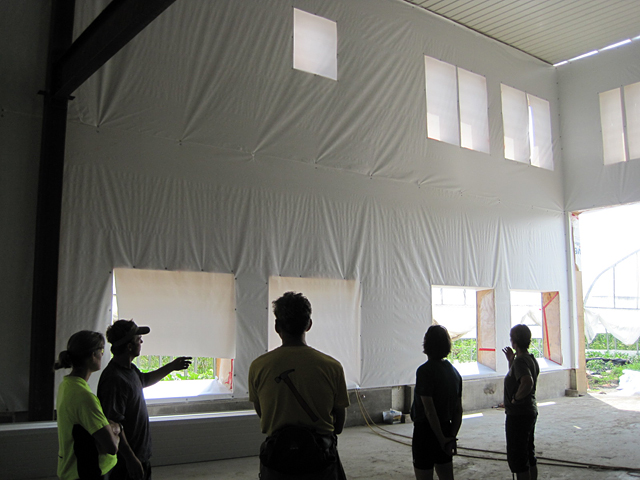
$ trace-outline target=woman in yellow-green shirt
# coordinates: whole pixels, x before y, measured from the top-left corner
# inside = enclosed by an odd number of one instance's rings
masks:
[[[98,398],[93,394],[87,382],[93,372],[100,370],[105,342],[102,333],[89,331],[80,331],[71,336],[66,349],[60,353],[53,369],[72,368],[71,373],[64,378],[57,395],[57,413],[59,452],[57,475],[62,480],[94,480],[101,479],[115,466],[121,428],[119,424],[111,422],[105,417]]]

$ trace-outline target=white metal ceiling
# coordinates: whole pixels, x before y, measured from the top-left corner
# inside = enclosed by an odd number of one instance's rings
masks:
[[[632,39],[640,35],[640,0],[403,0],[409,3],[418,6],[520,50],[551,64],[571,59],[594,50],[598,50],[627,39]]]

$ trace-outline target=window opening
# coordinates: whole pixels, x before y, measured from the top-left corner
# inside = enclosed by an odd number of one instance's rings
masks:
[[[482,76],[428,56],[425,56],[425,69],[427,116],[427,136],[432,139],[474,150],[489,153],[489,135],[486,78]]]
[[[627,156],[623,124],[622,93],[621,88],[616,88],[599,94],[602,136],[603,140],[603,150],[604,164],[607,165],[627,161]]]
[[[626,131],[628,143],[629,158],[633,160],[640,159],[640,82],[624,86],[625,111],[626,125]]]
[[[640,370],[640,243],[638,235],[638,221],[640,217],[640,204],[634,204],[603,208],[572,214],[579,226],[579,234],[575,249],[581,253],[575,259],[579,263],[584,303],[584,324],[585,356],[589,391],[604,387],[614,388],[623,387],[621,393],[625,392],[627,386],[632,388],[632,382],[625,384],[622,375],[626,369]]]
[[[495,370],[495,352],[496,348],[495,339],[495,305],[494,290],[464,287],[432,286],[432,322],[446,327],[452,339],[452,350],[450,358],[454,364],[474,363],[476,362]]]
[[[332,79],[337,81],[337,23],[319,16],[294,8],[293,25],[293,68]]]
[[[540,292],[526,291],[510,291],[511,303],[511,327],[520,324],[526,325],[530,328],[532,335],[531,345],[528,351],[538,358],[544,358],[543,350],[542,317],[542,298]]]
[[[559,292],[519,291],[512,290],[510,294],[511,300],[511,325],[524,324],[530,328],[532,335],[531,344],[529,350],[536,358],[545,358],[562,365],[562,354],[559,297]]]
[[[173,372],[155,385],[145,388],[144,392],[146,400],[155,400],[210,395],[230,395],[233,390],[233,365],[235,354],[235,296],[233,275],[202,272],[177,272],[114,268],[112,303],[112,321],[122,318],[132,318],[140,325],[149,325],[151,333],[145,336],[141,355],[133,361],[143,372],[154,370],[182,355],[193,356],[193,361],[188,370]]]
[[[309,345],[339,360],[344,368],[348,388],[354,388],[360,384],[361,347],[360,340],[361,300],[360,283],[355,280],[289,277],[272,276],[269,281],[268,350],[280,347],[281,341],[274,328],[275,320],[271,303],[288,291],[300,292],[311,302],[313,325],[306,338]]]
[[[543,99],[511,87],[501,84],[501,89],[504,141],[504,154],[506,159],[530,164],[534,166],[550,170],[554,169],[553,158],[550,107],[549,102]]]

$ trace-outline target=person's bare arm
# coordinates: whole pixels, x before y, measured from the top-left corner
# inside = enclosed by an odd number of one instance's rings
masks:
[[[97,431],[92,435],[95,441],[99,453],[115,455],[118,451],[120,437],[119,439],[120,428],[119,424],[110,421],[110,424]]]
[[[515,353],[512,348],[507,346],[502,349],[503,352],[508,362],[510,368],[515,358]]]
[[[346,419],[346,408],[334,407],[332,414],[334,421],[333,425],[334,427],[334,433],[337,435],[342,433]]]
[[[172,372],[186,369],[190,366],[192,357],[177,357],[177,358],[163,366],[153,371],[144,374],[145,383],[145,387],[153,385]]]

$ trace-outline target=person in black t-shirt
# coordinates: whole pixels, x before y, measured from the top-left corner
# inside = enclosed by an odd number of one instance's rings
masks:
[[[142,388],[155,384],[173,371],[187,369],[191,363],[191,357],[178,357],[171,362],[153,371],[142,373],[132,361],[141,354],[142,336],[150,333],[150,328],[145,326],[138,327],[133,320],[117,320],[107,330],[107,339],[111,344],[112,359],[104,370],[99,380],[97,396],[107,417],[122,424],[122,431],[117,463],[110,473],[110,480],[151,480],[151,439],[149,431],[149,419]]]
[[[506,347],[502,350],[509,363],[509,369],[504,381],[504,401],[506,417],[505,427],[507,448],[507,459],[511,472],[516,474],[517,480],[537,480],[537,461],[535,456],[534,433],[538,413],[535,394],[539,372],[539,366],[534,356],[528,352],[531,339],[531,331],[526,325],[520,324],[513,327],[510,332],[511,347]]]
[[[452,459],[456,446],[456,436],[462,423],[462,379],[456,368],[444,358],[451,352],[451,340],[447,329],[440,325],[431,325],[424,336],[424,352],[428,358],[427,362],[420,366],[416,373],[416,383],[411,415],[414,425],[412,448],[414,471],[417,480],[433,480],[434,466],[439,480],[450,480],[454,479]]]

